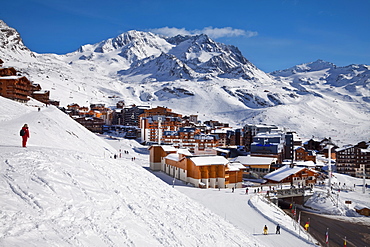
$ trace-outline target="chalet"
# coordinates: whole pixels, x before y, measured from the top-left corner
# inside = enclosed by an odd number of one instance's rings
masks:
[[[261,177],[269,172],[270,172],[272,165],[276,164],[276,163],[278,159],[275,157],[263,157],[253,156],[247,155],[249,156],[239,156],[232,160],[235,162],[238,162],[245,166],[249,168],[249,173],[253,174],[254,177]],[[244,177],[248,177],[251,175],[246,173],[245,172]]]
[[[328,145],[329,143],[332,144],[331,142],[331,138],[324,138],[323,140],[319,141],[312,139],[309,140],[304,143],[303,144],[304,148],[306,148],[306,150],[314,150],[321,154],[325,154],[326,157],[328,157]],[[338,147],[334,145],[333,150]],[[333,151],[331,155],[335,155]]]
[[[305,148],[301,146],[299,147],[298,147],[294,150],[295,152],[295,160],[300,161],[314,161],[312,162],[316,163],[316,155],[315,151],[310,151]]]
[[[59,107],[60,103],[60,101],[53,100],[49,100],[49,104],[52,105],[53,105],[57,107]]]
[[[367,216],[369,217],[370,215],[370,208],[367,207],[355,206],[355,208],[354,208],[356,212],[362,215]]]
[[[361,142],[356,145],[351,145],[342,147],[335,150],[337,155],[336,164],[338,173],[347,174],[354,177],[363,177],[365,172],[367,178],[370,178],[370,142]]]
[[[31,97],[45,104],[49,104],[50,102],[50,91],[44,90],[46,91],[34,91],[31,93]]]
[[[40,84],[38,84],[32,83],[31,86],[31,90],[30,88],[31,92],[41,91],[40,90],[42,89]]]
[[[231,163],[225,158],[222,156],[189,156],[180,154],[180,158],[176,161],[172,158],[175,154],[171,154],[164,158],[164,167],[163,171],[183,181],[188,182],[197,187],[212,188],[221,188],[242,187],[242,178],[244,166],[237,162]],[[172,168],[173,174],[169,172]]]
[[[31,83],[26,77],[22,76],[3,76],[5,77],[0,77],[0,96],[2,96],[10,99],[15,100],[22,102],[27,102],[31,93]]]
[[[149,148],[150,152],[150,165],[158,169],[160,165],[160,170],[175,178],[191,184],[197,187],[210,188],[208,187],[217,188],[221,188],[242,187],[242,177],[245,167],[238,162],[229,162],[224,156],[195,156],[186,149],[179,149],[169,146],[164,146],[154,145]]]
[[[17,74],[17,70],[12,67],[4,67],[0,68],[0,77],[7,76],[16,76]]]
[[[80,107],[78,104],[74,103],[72,104],[67,105],[67,111],[70,116],[77,116],[79,115],[79,111]]]
[[[316,178],[318,177],[319,173],[308,168],[289,165],[286,165],[281,168],[266,175],[263,178],[267,180],[267,183],[290,183],[291,185],[300,186],[307,186],[312,185],[316,183]]]
[[[93,132],[99,133],[103,133],[103,130],[104,120],[99,118],[93,117],[82,117],[74,119],[76,120],[76,121],[88,129]]]
[[[105,107],[105,104],[90,104],[90,111],[85,113],[87,116],[96,117],[94,118],[99,118],[103,119],[104,123],[108,125],[111,125],[112,123],[113,115],[113,111],[109,108]]]

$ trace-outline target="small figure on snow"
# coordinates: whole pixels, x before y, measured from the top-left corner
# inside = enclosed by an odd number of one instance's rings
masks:
[[[20,134],[22,138],[22,147],[26,147],[27,141],[30,136],[28,126],[29,125],[25,124],[24,125],[21,130],[20,133]]]
[[[309,223],[308,220],[304,226],[305,230],[308,231],[309,227]]]
[[[280,234],[280,226],[281,225],[277,224],[276,229],[276,234]]]
[[[246,194],[248,194],[248,188],[246,188]]]
[[[266,235],[268,234],[268,228],[266,224],[263,229],[263,234]]]

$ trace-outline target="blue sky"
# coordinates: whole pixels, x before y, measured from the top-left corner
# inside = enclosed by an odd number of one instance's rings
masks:
[[[204,32],[216,41],[237,46],[245,57],[265,72],[288,68],[298,64],[310,62],[320,59],[342,66],[353,64],[370,64],[370,0],[310,0],[230,0],[226,1],[216,0],[13,0],[2,2],[0,10],[0,18],[20,33],[25,45],[35,52],[63,54],[77,50],[81,45],[96,43],[130,30],[151,31],[168,35],[183,34],[194,34]]]

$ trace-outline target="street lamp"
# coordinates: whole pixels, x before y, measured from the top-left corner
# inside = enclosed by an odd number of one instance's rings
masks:
[[[334,148],[334,144],[332,142],[330,136],[327,141],[324,142],[320,145],[326,145],[328,148],[328,171],[329,179],[328,184],[330,190],[331,187],[331,179],[332,175],[331,158],[331,150],[333,146]]]

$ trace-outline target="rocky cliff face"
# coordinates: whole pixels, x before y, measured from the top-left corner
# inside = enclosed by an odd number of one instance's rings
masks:
[[[24,45],[20,35],[15,29],[8,26],[4,21],[0,20],[0,56],[3,56],[2,60],[6,61],[10,59],[10,57],[13,57],[13,53],[20,55],[34,56],[34,54]]]

